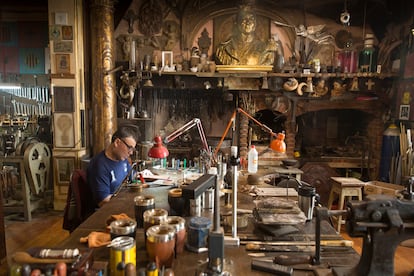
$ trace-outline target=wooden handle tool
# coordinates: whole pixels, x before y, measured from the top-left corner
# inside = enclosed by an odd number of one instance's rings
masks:
[[[32,257],[29,253],[20,251],[15,253],[12,257],[12,258],[16,263],[25,264],[29,264],[33,263],[44,264],[57,263],[62,262],[67,263],[71,263],[75,261],[75,259],[65,259],[45,258],[40,258]]]

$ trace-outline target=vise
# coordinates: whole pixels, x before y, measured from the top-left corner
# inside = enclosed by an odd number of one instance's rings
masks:
[[[405,196],[404,200],[393,197],[384,195],[369,195],[362,201],[356,201],[352,200],[347,203],[347,212],[346,229],[348,234],[352,237],[363,237],[363,241],[362,252],[360,260],[353,272],[357,275],[394,275],[394,255],[397,247],[403,240],[414,238],[414,201]]]

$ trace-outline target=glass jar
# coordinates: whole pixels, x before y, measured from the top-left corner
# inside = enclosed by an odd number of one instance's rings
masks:
[[[377,56],[378,54],[376,49],[374,46],[374,38],[373,34],[366,34],[364,42],[364,47],[359,54],[358,66],[360,72],[376,72],[377,68]]]

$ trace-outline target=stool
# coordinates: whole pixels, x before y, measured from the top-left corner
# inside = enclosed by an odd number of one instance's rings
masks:
[[[362,187],[364,186],[364,182],[356,178],[340,177],[331,177],[332,185],[328,202],[328,209],[332,209],[332,204],[334,200],[336,195],[339,197],[338,210],[342,210],[344,208],[345,200],[357,196],[358,200],[362,200]],[[341,214],[337,218],[337,230],[340,234],[341,225],[346,221],[342,220]]]

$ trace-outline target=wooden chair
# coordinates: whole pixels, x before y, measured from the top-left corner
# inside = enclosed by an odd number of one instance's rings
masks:
[[[96,207],[92,198],[92,193],[88,184],[87,179],[86,171],[81,169],[76,169],[72,172],[69,186],[66,205],[64,211],[63,225],[63,229],[67,230],[71,232],[78,226],[94,212]]]

